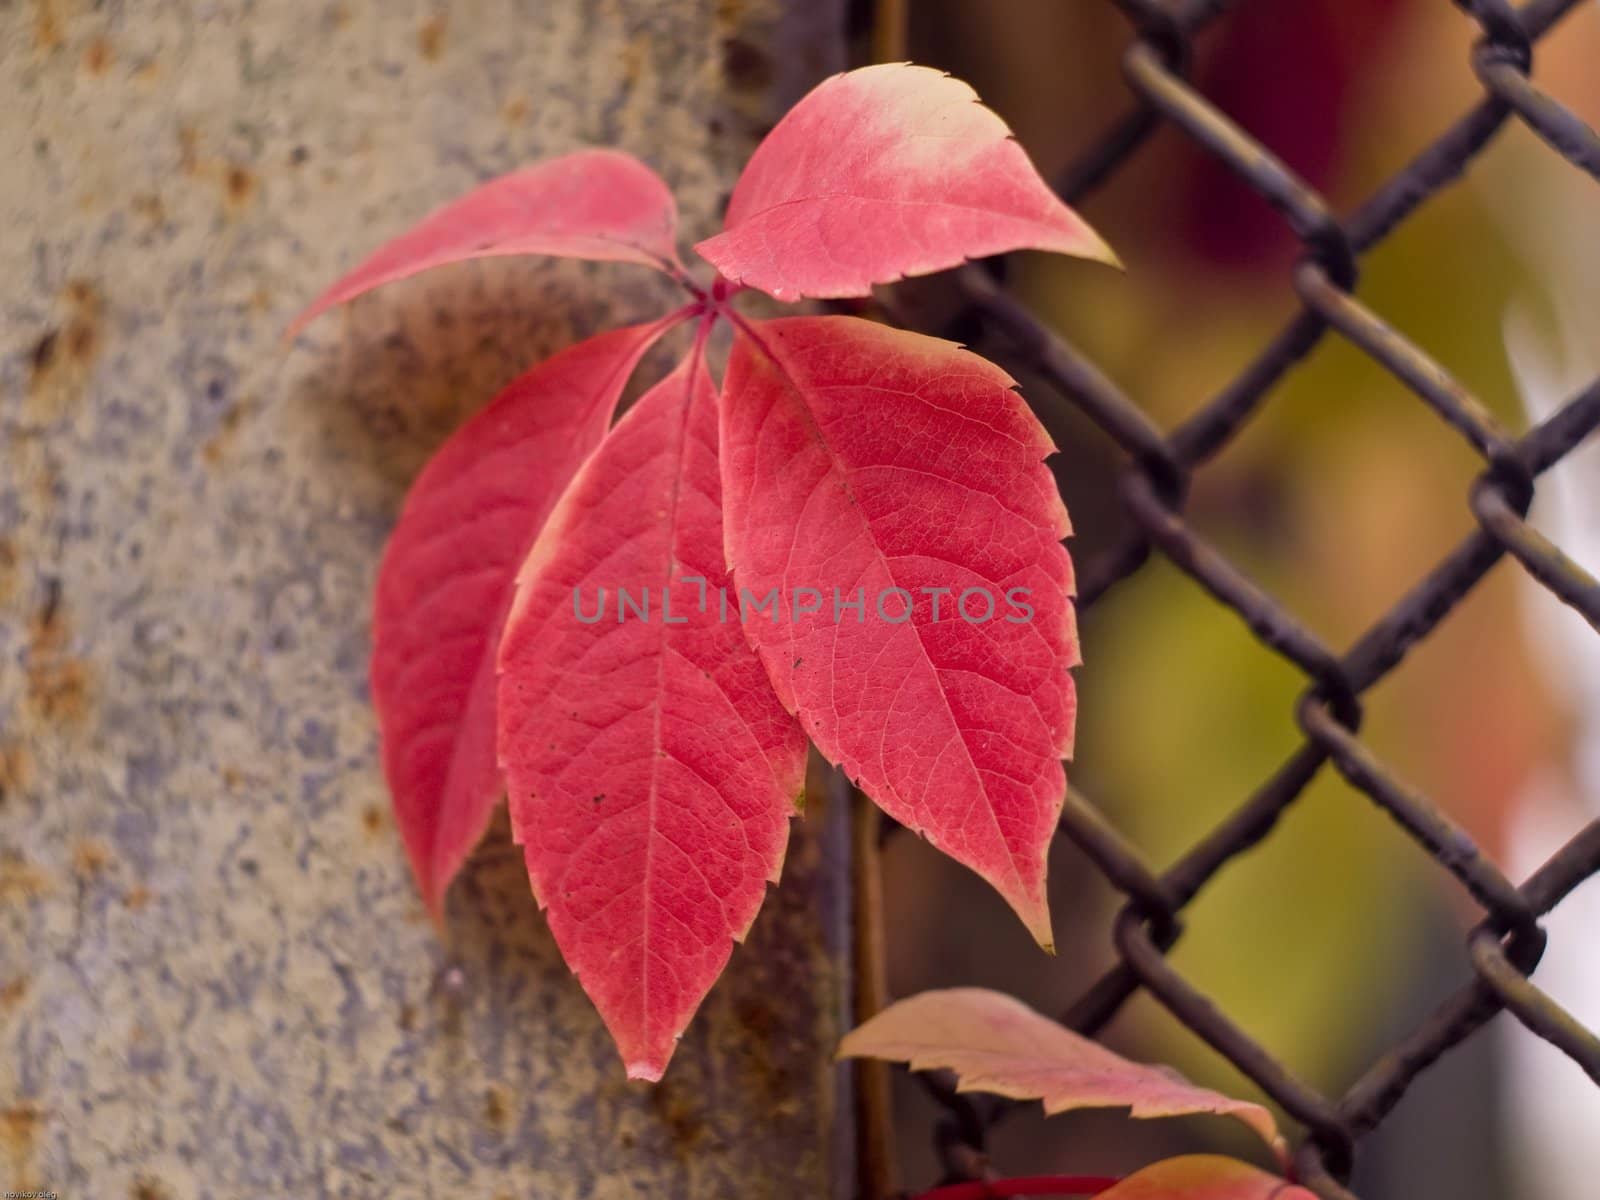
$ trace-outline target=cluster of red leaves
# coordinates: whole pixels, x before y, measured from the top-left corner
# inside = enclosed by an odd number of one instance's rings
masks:
[[[754,153],[732,196],[723,232],[695,247],[719,272],[710,289],[693,282],[677,257],[673,198],[652,171],[621,153],[587,150],[533,166],[486,184],[388,244],[317,300],[297,325],[372,288],[440,264],[487,255],[548,254],[645,264],[679,281],[689,301],[663,320],[598,335],[532,368],[451,438],[413,485],[380,568],[374,612],[373,692],[396,814],[422,892],[433,912],[504,792],[536,895],[564,956],[599,1009],[633,1078],[659,1079],[679,1037],[779,874],[809,740],[893,817],[990,880],[1047,948],[1046,851],[1062,803],[1076,707],[1070,670],[1078,661],[1066,514],[1044,461],[1053,445],[1000,369],[952,344],[841,316],[753,321],[730,304],[746,286],[783,300],[867,295],[873,285],[1024,247],[1110,259],[1104,244],[1045,185],[999,119],[964,84],[927,69],[891,64],[832,77],[799,103]],[[672,328],[693,321],[697,332],[685,359],[613,424],[618,399],[645,351]],[[989,597],[1025,595],[1029,620],[974,619],[956,601],[968,589]],[[707,334],[724,319],[735,332],[720,390],[707,367]],[[747,616],[742,598],[778,601]]]

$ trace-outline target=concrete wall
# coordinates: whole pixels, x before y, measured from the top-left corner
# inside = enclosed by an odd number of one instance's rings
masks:
[[[443,945],[417,901],[388,811],[366,686],[369,599],[377,557],[409,479],[449,429],[530,361],[608,324],[657,313],[671,296],[648,272],[527,259],[448,270],[365,299],[286,349],[278,336],[299,305],[378,242],[476,182],[540,156],[591,144],[619,145],[649,160],[676,188],[690,238],[709,233],[744,155],[784,101],[835,66],[835,6],[773,0],[477,0],[437,7],[395,0],[17,1],[0,5],[0,983],[0,1191],[44,1187],[69,1198],[292,1197],[822,1197],[850,1166],[830,1056],[840,1025],[842,896],[823,813],[799,825],[786,876],[656,1090],[628,1083],[596,1015],[560,961],[501,826],[455,886]]]

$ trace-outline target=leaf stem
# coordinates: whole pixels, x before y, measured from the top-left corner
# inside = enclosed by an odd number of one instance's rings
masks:
[[[697,304],[689,306],[698,320],[692,353],[698,357],[702,355],[711,331],[720,315],[716,307],[709,304]]]
[[[708,293],[696,283],[679,262],[659,259],[656,260],[662,271],[670,277],[688,292],[696,303],[703,304],[709,300]]]
[[[787,381],[788,376],[781,364],[752,325],[751,321],[730,307],[719,305],[718,310],[733,326],[749,340]]]
[[[1094,1196],[1121,1182],[1117,1177],[1095,1176],[1030,1176],[1004,1179],[974,1181],[939,1187],[921,1194],[913,1200],[1003,1200],[1008,1197],[1064,1196]]]
[[[906,61],[908,57],[909,0],[877,0],[872,33],[872,56],[875,63],[897,63]]]
[[[705,305],[699,302],[690,302],[675,310],[662,319],[664,323],[668,322],[662,332],[674,329],[687,322],[707,315],[708,311]]]
[[[879,844],[879,809],[835,767],[838,789],[852,805],[852,851],[855,903],[855,958],[854,1024],[861,1025],[888,1005],[883,893]],[[888,1063],[863,1059],[857,1062],[857,1103],[861,1132],[861,1167],[863,1194],[870,1200],[887,1200],[894,1192],[894,1130]]]

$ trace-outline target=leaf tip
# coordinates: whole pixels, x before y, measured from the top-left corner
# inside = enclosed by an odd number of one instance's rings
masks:
[[[1269,1140],[1270,1148],[1280,1169],[1287,1174],[1293,1168],[1293,1152],[1286,1138],[1274,1129]]]
[[[286,348],[294,343],[298,337],[316,318],[321,313],[314,303],[295,317],[285,328],[280,336],[280,344]]]
[[[1053,936],[1051,917],[1047,901],[1042,897],[1011,898],[1013,908],[1043,952],[1047,955],[1054,956],[1056,952]]]
[[[628,1080],[650,1083],[656,1083],[660,1081],[664,1073],[665,1063],[652,1060],[636,1060],[625,1063]]]
[[[840,1040],[833,1059],[837,1062],[842,1062],[849,1059],[876,1057],[871,1039],[875,1024],[887,1008],[868,1018],[854,1029],[847,1032]]]
[[[440,885],[436,880],[419,874],[416,881],[423,905],[436,934],[443,940],[446,933],[446,927],[444,907],[444,897],[445,887]]]
[[[1108,242],[1090,227],[1086,223],[1083,227],[1084,247],[1078,252],[1081,257],[1101,263],[1119,271],[1126,271],[1126,265]]]
[[[429,898],[425,897],[424,902],[431,923],[437,935],[443,940],[446,934],[446,924],[442,898],[442,897]]]
[[[342,281],[330,287],[317,296],[300,311],[294,317],[284,329],[281,340],[285,346],[291,344],[313,323],[324,314],[350,299],[341,289]]]
[[[1119,271],[1126,271],[1126,265],[1106,240],[1086,221],[1069,207],[1057,201],[1055,218],[1052,223],[1059,236],[1036,244],[1034,248],[1103,264]]]

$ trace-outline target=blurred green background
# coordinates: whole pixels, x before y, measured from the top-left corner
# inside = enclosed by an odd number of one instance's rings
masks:
[[[1384,816],[1327,769],[1262,846],[1227,867],[1190,908],[1175,965],[1302,1078],[1335,1096],[1469,974],[1460,938],[1478,915],[1459,888]],[[1473,527],[1466,491],[1481,464],[1456,434],[1361,352],[1330,336],[1196,480],[1186,513],[1194,525],[1328,644],[1342,650]],[[1289,275],[1299,247],[1279,216],[1170,127],[1161,131],[1081,209],[1124,258],[1126,274],[1040,255],[1013,259],[1006,282],[1038,316],[1084,351],[1165,429],[1207,403],[1297,311]],[[1163,867],[1262,784],[1299,743],[1292,712],[1304,679],[1254,640],[1241,621],[1158,556],[1085,615],[1075,784]],[[1201,91],[1347,213],[1483,95],[1469,64],[1475,24],[1439,0],[1244,0],[1198,40],[1193,76]],[[1445,190],[1363,261],[1359,297],[1439,361],[1516,431],[1530,424],[1505,348],[1509,314],[1554,347],[1558,329],[1600,331],[1592,273],[1600,232],[1596,185],[1512,122],[1459,184]],[[1557,796],[1556,830],[1569,837],[1600,803],[1573,775],[1574,733],[1584,718],[1560,674],[1578,667],[1532,652],[1529,582],[1507,561],[1366,700],[1365,743],[1443,808],[1518,878],[1538,862],[1516,838],[1534,797]],[[1600,1159],[1562,1161],[1517,1119],[1520,1089],[1570,1089],[1573,1104],[1596,1103],[1582,1072],[1545,1047],[1530,1076],[1494,1037],[1478,1039],[1426,1075],[1364,1149],[1357,1187],[1364,1198],[1575,1200],[1592,1195]],[[1046,176],[1054,179],[1130,102],[1118,65],[1130,28],[1109,2],[921,0],[907,7],[904,56],[961,75],[1005,118]],[[1060,957],[1044,962],[995,898],[914,838],[895,837],[886,854],[891,994],[965,983],[1003,988],[1059,1013],[1112,961],[1108,919],[1118,899],[1069,845],[1053,861]],[[1138,1127],[1099,1115],[1041,1120],[1031,1113],[1001,1127],[993,1148],[1003,1172],[1125,1169],[1158,1153],[1215,1144],[1248,1155],[1249,1145],[1203,1122]],[[1080,569],[1121,530],[1111,444],[1085,419],[1052,419]],[[1600,124],[1600,6],[1585,5],[1538,48],[1536,79],[1592,124]],[[1247,1095],[1251,1085],[1143,996],[1113,1023],[1110,1042],[1139,1057],[1168,1059],[1202,1081]],[[930,1131],[939,1111],[910,1081],[900,1081],[898,1142],[908,1182],[938,1175]],[[1591,526],[1600,529],[1600,482],[1592,459],[1562,469],[1594,501]],[[878,53],[900,51],[882,25],[901,6],[884,3],[876,13]],[[1600,957],[1592,928],[1564,953]],[[1004,342],[978,344],[1009,367]],[[1044,388],[1019,372],[1025,394]]]

